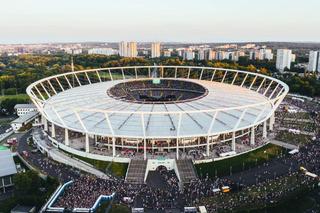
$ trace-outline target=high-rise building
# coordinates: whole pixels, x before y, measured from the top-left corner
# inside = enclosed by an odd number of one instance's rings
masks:
[[[151,46],[151,58],[157,58],[161,56],[160,43],[158,42],[154,42],[156,43],[152,43]]]
[[[309,60],[308,67],[308,71],[319,71],[320,73],[320,51],[310,51],[309,54]]]
[[[119,43],[119,55],[123,57],[127,57],[127,51],[128,47],[127,42],[123,41]]]
[[[277,51],[276,68],[281,72],[283,72],[285,68],[291,69],[290,68],[292,60],[292,50],[286,49],[278,49]]]
[[[119,43],[119,55],[123,57],[137,57],[137,43],[135,42],[127,42],[123,41]]]
[[[295,62],[296,58],[296,55],[295,54],[291,54],[291,62]]]
[[[195,54],[192,49],[186,49],[183,53],[183,59],[188,60],[193,60],[195,56]]]
[[[230,53],[225,51],[218,51],[216,55],[216,59],[219,60],[229,60],[230,58]]]
[[[206,52],[207,60],[215,60],[216,58],[216,51],[214,51],[210,49],[209,48]]]
[[[264,53],[264,59],[271,60],[273,59],[273,54],[271,49],[262,49],[264,50],[263,55]]]
[[[233,61],[238,61],[239,59],[239,57],[245,56],[245,52],[243,51],[233,51],[235,52],[231,52],[230,56],[229,54],[229,59],[231,59]]]
[[[205,54],[205,50],[204,49],[200,49],[199,51],[198,49],[197,59],[200,60],[205,60],[206,59]]]
[[[137,57],[137,43],[135,42],[128,42],[127,55],[127,57]]]
[[[263,60],[267,59],[268,60],[272,60],[273,58],[273,54],[271,49],[267,49],[264,48],[257,50],[251,50],[249,53],[249,59],[252,60]]]

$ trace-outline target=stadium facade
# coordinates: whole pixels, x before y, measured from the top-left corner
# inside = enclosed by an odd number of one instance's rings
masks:
[[[274,122],[274,112],[286,95],[289,89],[286,84],[274,78],[254,72],[208,67],[178,66],[133,66],[131,67],[118,67],[94,69],[65,73],[45,78],[30,85],[27,89],[27,93],[40,112],[43,129],[55,146],[70,153],[89,158],[107,161],[128,162],[132,159],[179,159],[189,157],[199,160],[213,159],[246,152],[265,144],[268,130],[272,130]]]

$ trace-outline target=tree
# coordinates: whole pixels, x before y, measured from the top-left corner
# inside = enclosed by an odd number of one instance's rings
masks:
[[[5,98],[5,99],[1,101],[0,105],[2,112],[4,112],[10,114],[14,114],[15,111],[14,108],[15,105],[18,104],[28,103],[28,98],[20,98],[16,97],[18,98]]]
[[[37,190],[40,186],[40,178],[37,173],[31,170],[28,171],[24,173],[19,173],[15,175],[13,179],[16,190],[18,191],[20,195],[31,194],[37,193]]]

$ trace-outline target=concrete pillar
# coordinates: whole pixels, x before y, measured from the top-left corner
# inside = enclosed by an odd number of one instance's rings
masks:
[[[179,140],[177,137],[176,142],[176,158],[178,161],[179,157]]]
[[[112,141],[112,147],[113,157],[117,156],[116,155],[115,143],[115,139],[113,136]]]
[[[232,135],[232,151],[236,151],[235,137],[235,132],[233,132]]]
[[[48,123],[47,119],[43,116],[43,119],[44,129],[47,133],[48,131]]]
[[[65,128],[65,145],[68,146],[69,146],[69,136],[68,129]]]
[[[267,138],[267,123],[265,120],[263,123],[263,138]]]
[[[55,126],[52,122],[51,134],[52,138],[55,138],[56,136],[55,130]]]
[[[251,134],[250,141],[250,145],[255,145],[255,128],[253,127],[251,127]]]
[[[1,178],[2,182],[3,187],[4,185],[3,189],[3,193],[5,193],[6,192],[5,187],[4,178]]]
[[[269,130],[272,131],[273,131],[273,128],[275,119],[274,112],[269,119]]]
[[[107,148],[109,152],[110,146],[109,137],[107,137],[107,143],[108,145]]]
[[[206,154],[208,157],[210,154],[210,146],[209,145],[210,139],[209,135],[207,138]]]
[[[146,153],[147,155],[146,150],[146,139],[145,138],[143,139],[144,143],[144,160],[148,159],[147,158]]]
[[[89,136],[89,134],[86,133],[85,136],[85,150],[88,154],[90,151]]]

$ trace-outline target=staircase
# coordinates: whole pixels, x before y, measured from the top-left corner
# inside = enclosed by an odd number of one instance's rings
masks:
[[[126,176],[125,180],[127,183],[138,184],[143,184],[147,165],[147,161],[145,160],[131,160]]]
[[[182,183],[188,183],[192,180],[197,178],[197,175],[195,169],[191,160],[176,160],[176,162],[179,173],[180,178]]]

